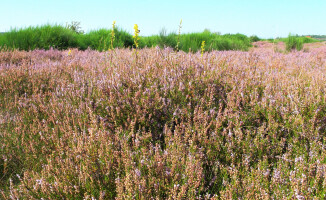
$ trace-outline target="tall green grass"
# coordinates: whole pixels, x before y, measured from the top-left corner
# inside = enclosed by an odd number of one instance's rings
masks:
[[[201,33],[197,33],[183,34],[181,37],[180,45],[180,49],[181,49],[186,52],[190,51],[195,52],[199,51],[201,46],[202,41],[205,41],[206,43],[205,51],[220,50],[241,50],[245,51],[248,50],[251,45],[250,39],[246,36],[241,34],[230,34],[220,35],[207,31],[205,31]]]
[[[108,29],[98,29],[100,30],[95,30],[90,32],[86,34],[81,34],[77,35],[78,47],[79,49],[84,50],[88,48],[89,48],[100,51],[105,51],[109,49],[111,44],[111,34],[112,30]],[[131,34],[130,34],[125,31],[121,29],[116,29],[114,30],[115,34],[115,39],[113,43],[113,47],[116,48],[127,48],[132,46],[133,44],[133,40]]]
[[[251,46],[251,42],[252,42],[250,38],[242,34],[229,34],[221,35],[216,33],[212,33],[208,30],[198,33],[193,33],[181,34],[180,39],[179,50],[186,52],[196,52],[201,50],[201,45],[203,40],[207,44],[205,47],[205,51],[220,50],[240,50],[247,51]],[[149,47],[158,45],[160,47],[172,47],[176,50],[178,35],[174,32],[167,34],[163,28],[158,36],[152,36],[143,38],[142,47],[146,46]]]
[[[0,48],[5,48],[22,50],[47,49],[53,48],[60,49],[77,48],[81,50],[84,50],[88,48],[100,51],[105,51],[109,49],[111,44],[111,33],[112,29],[102,29],[90,31],[89,33],[77,32],[68,26],[64,27],[59,25],[45,25],[33,27],[15,29],[0,35]],[[228,34],[222,35],[205,30],[204,32],[183,34],[179,35],[173,32],[169,33],[163,28],[158,35],[140,37],[139,48],[152,47],[158,46],[162,48],[166,47],[170,47],[176,50],[181,50],[187,52],[196,52],[200,50],[202,41],[206,41],[206,46],[205,51],[220,50],[241,50],[246,51],[251,46],[251,42],[256,38],[250,38],[241,34]],[[133,39],[131,34],[121,29],[115,28],[115,39],[113,45],[114,48],[133,48]],[[178,36],[180,42],[177,49],[178,40]]]
[[[31,27],[26,28],[14,29],[1,35],[0,36],[0,46],[2,47],[6,46],[8,48],[23,50],[44,49],[49,49],[52,47],[58,49],[66,49],[70,47],[74,48],[78,47],[77,39],[76,36],[77,34],[71,30],[59,25],[45,25],[41,26]]]
[[[290,34],[285,42],[286,46],[286,50],[289,51],[290,51],[295,49],[299,51],[303,48],[303,40],[299,37],[291,35]]]

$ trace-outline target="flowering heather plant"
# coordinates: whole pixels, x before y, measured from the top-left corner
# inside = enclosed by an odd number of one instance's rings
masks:
[[[72,50],[72,54],[67,57],[68,51],[0,51],[0,199],[289,199],[324,199],[326,183],[325,145],[326,115],[325,91],[326,46],[305,52],[291,52],[284,54],[271,51],[252,51],[248,52],[232,51],[213,51],[205,54],[205,63],[200,54],[180,52],[171,55],[172,49],[143,49],[138,51],[138,64],[131,69],[133,51],[129,49],[116,49],[116,55],[109,59],[106,52]]]

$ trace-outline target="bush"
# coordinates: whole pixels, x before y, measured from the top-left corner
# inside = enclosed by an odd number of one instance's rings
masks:
[[[255,35],[251,35],[253,36],[249,36],[251,37],[249,38],[251,42],[255,42],[260,41],[260,38],[257,36]]]
[[[295,49],[299,51],[303,48],[303,40],[299,37],[296,35],[296,36],[289,34],[288,38],[285,40],[286,48],[287,51],[290,51]]]

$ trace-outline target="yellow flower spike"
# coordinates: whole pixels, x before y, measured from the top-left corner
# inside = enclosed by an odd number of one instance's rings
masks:
[[[113,48],[113,43],[115,39],[115,25],[116,21],[113,21],[112,25],[111,38],[111,48],[109,50],[113,49],[114,47]]]
[[[139,42],[139,32],[140,32],[138,28],[138,25],[136,24],[134,24],[134,34],[133,39],[134,37],[134,42],[136,49],[137,49],[139,45],[138,40]]]
[[[135,47],[136,63],[138,59],[137,54],[138,56],[138,52],[137,50],[139,46],[139,38],[140,40],[139,36],[139,32],[140,32],[138,28],[138,25],[136,24],[134,24],[134,37],[133,35]]]
[[[205,50],[205,41],[202,41],[201,48],[201,56],[202,58]]]
[[[70,56],[72,51],[70,49],[68,52],[68,56]]]

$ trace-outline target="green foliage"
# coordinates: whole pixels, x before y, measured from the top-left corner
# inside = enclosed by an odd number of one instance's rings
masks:
[[[70,22],[72,23],[66,25],[66,28],[71,30],[78,34],[82,34],[85,32],[81,29],[80,24],[80,22],[74,21]]]
[[[256,42],[262,40],[258,37],[259,36],[253,35],[249,37],[251,42]]]
[[[2,49],[6,48],[23,50],[44,49],[54,48],[59,49],[77,48],[83,50],[89,48],[100,51],[107,51],[111,46],[111,37],[112,29],[102,29],[91,31],[88,33],[83,33],[78,22],[73,22],[65,27],[58,25],[47,25],[32,27],[21,29],[13,29],[9,32],[0,35],[0,48]],[[189,33],[185,34],[169,33],[163,28],[158,35],[143,37],[139,41],[139,48],[158,46],[162,48],[166,47],[170,47],[176,50],[181,50],[187,52],[196,52],[200,50],[202,40],[206,42],[205,51],[220,50],[239,50],[246,51],[251,46],[251,42],[255,41],[259,39],[257,36],[248,37],[242,34],[227,34],[223,35],[211,32],[207,29],[200,33]],[[115,39],[113,43],[113,48],[133,48],[133,39],[131,34],[121,29],[115,28]]]
[[[7,46],[8,48],[12,48],[22,50],[45,49],[50,49],[51,47],[59,49],[66,49],[70,47],[77,47],[78,45],[76,39],[76,33],[71,30],[58,25],[42,25],[44,26],[30,27],[23,29],[13,29],[9,32],[4,33],[0,38],[0,46]]]
[[[296,35],[296,36],[289,34],[289,35],[286,41],[285,42],[286,46],[286,50],[289,51],[296,49],[296,50],[300,51],[303,47],[303,39],[300,37]]]
[[[100,51],[105,51],[109,49],[111,45],[111,34],[112,30],[106,29],[100,29],[98,30],[92,31],[86,34],[79,35],[77,36],[78,40],[79,48],[82,50],[89,48]],[[128,33],[120,29],[120,30],[116,28],[114,31],[115,33],[115,39],[113,42],[113,47],[116,48],[127,48],[132,46],[133,42],[132,36]]]
[[[177,34],[175,33],[171,33],[167,34],[167,32],[165,28],[164,28],[160,30],[158,44],[161,48],[166,47],[173,47],[173,48],[177,46]]]
[[[196,52],[200,50],[202,40],[203,41],[205,41],[207,45],[206,46],[205,50],[207,51],[220,50],[241,50],[246,51],[251,45],[251,43],[248,37],[242,34],[231,34],[219,35],[215,33],[212,33],[208,31],[205,31],[201,33],[196,33],[184,34],[181,36],[180,49],[186,52],[190,51],[192,52]]]
[[[307,43],[311,43],[318,42],[320,41],[314,38],[303,36],[294,35],[288,34],[290,35],[286,38],[282,38],[268,39],[266,40],[272,43],[284,42],[286,46],[286,50],[289,51],[293,50],[295,49],[299,51],[303,48],[303,44]]]
[[[160,40],[159,36],[155,35],[151,36],[143,37],[142,38],[139,42],[139,47],[142,48],[148,47],[149,48],[157,46],[158,44],[159,38]]]
[[[300,37],[303,43],[310,43],[319,42],[319,40],[313,38],[305,37],[302,36]]]

